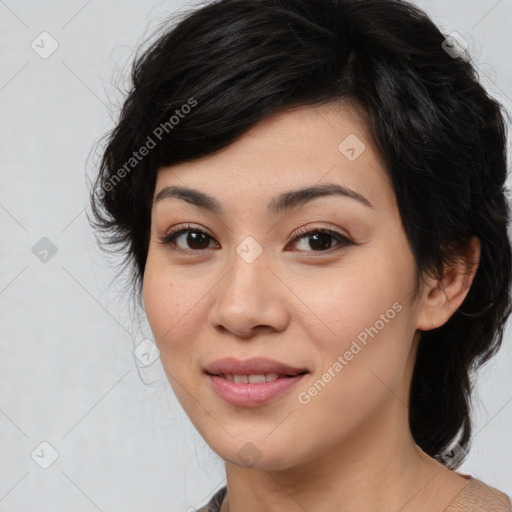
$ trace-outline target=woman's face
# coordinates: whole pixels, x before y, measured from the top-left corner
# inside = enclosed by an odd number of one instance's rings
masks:
[[[406,411],[407,391],[411,375],[420,307],[414,300],[415,265],[399,215],[391,182],[357,111],[345,106],[302,107],[269,117],[224,150],[199,160],[158,170],[151,226],[151,237],[144,277],[144,299],[147,316],[171,386],[189,418],[212,449],[225,460],[235,464],[281,470],[305,462],[361,436],[373,437],[399,407]],[[242,361],[262,357],[308,372],[298,377],[281,377],[278,383],[258,383],[262,378],[251,378],[252,383],[230,382],[230,376],[210,376],[205,367],[226,356]],[[318,186],[337,188],[338,193],[286,196],[299,190]],[[173,230],[189,229],[164,245],[160,240]],[[177,193],[168,187],[191,189],[191,193]],[[262,374],[265,368],[256,368],[251,374]],[[197,193],[212,199],[198,201]]]

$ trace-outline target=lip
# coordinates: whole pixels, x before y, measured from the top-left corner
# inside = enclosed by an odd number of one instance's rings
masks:
[[[303,373],[290,377],[283,377],[273,381],[269,382],[253,384],[236,383],[226,380],[223,376],[206,374],[210,384],[218,396],[231,405],[239,407],[256,407],[267,403],[282,393],[288,391],[304,378],[307,373]]]
[[[294,376],[308,371],[306,368],[294,367],[276,360],[260,357],[252,358],[245,360],[240,360],[233,357],[226,357],[217,360],[207,365],[204,369],[210,375],[230,374],[245,375],[252,375],[268,373],[274,373]]]
[[[279,361],[261,357],[241,360],[231,357],[227,357],[215,361],[205,366],[205,372],[212,388],[217,395],[229,404],[239,407],[254,407],[265,404],[284,392],[291,390],[309,372],[306,368],[295,367]],[[235,383],[224,378],[224,374],[248,375],[264,374],[266,373],[275,373],[279,375],[279,379],[269,382],[252,384],[248,383]]]

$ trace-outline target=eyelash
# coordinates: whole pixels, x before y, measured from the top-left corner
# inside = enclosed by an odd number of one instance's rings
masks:
[[[347,246],[354,245],[356,244],[337,231],[325,228],[300,228],[294,235],[294,236],[290,242],[294,242],[302,238],[306,238],[306,235],[310,235],[318,233],[329,235],[337,241],[339,245],[325,250],[311,251],[304,251],[302,252],[325,253],[329,253],[337,251]],[[191,232],[199,233],[213,239],[208,233],[201,229],[188,225],[184,228],[178,228],[159,238],[161,245],[168,245],[173,251],[182,252],[199,252],[206,249],[184,249],[178,248],[174,242],[180,235]]]

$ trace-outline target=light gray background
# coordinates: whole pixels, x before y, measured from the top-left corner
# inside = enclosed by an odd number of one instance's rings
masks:
[[[85,215],[87,204],[87,175],[95,173],[94,143],[110,128],[122,97],[111,84],[121,83],[128,70],[132,53],[157,24],[171,13],[194,4],[181,2],[51,0],[46,2],[0,1],[1,72],[0,77],[0,217],[1,235],[0,270],[0,511],[179,512],[204,504],[225,481],[222,461],[213,453],[196,432],[171,392],[159,361],[148,367],[138,364],[132,353],[134,346],[152,335],[144,318],[141,330],[132,320],[130,309],[116,284],[112,286],[114,259],[107,260],[96,246]],[[428,11],[446,35],[456,29],[469,43],[469,48],[488,90],[512,111],[511,19],[512,0],[488,1],[434,0],[415,2]],[[468,461],[460,469],[512,495],[512,385],[512,342],[510,328],[500,354],[481,373],[477,383],[475,439]],[[43,30],[49,32],[60,46],[48,59],[42,59],[30,46]],[[57,253],[44,264],[31,250],[45,236],[57,247]],[[50,457],[50,450],[39,444],[46,440],[58,453],[58,459],[45,470],[30,457],[42,462]]]

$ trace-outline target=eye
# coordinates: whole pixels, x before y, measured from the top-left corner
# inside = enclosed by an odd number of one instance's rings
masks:
[[[214,239],[204,230],[188,225],[183,228],[177,228],[169,233],[159,238],[161,244],[172,246],[172,250],[183,251],[193,251],[195,252],[209,248],[209,242]],[[326,252],[333,248],[332,241],[336,241],[339,249],[349,245],[356,244],[350,240],[339,232],[325,228],[302,228],[294,234],[293,242],[309,239],[303,245],[307,247],[307,243],[314,251],[302,250],[308,252]],[[181,238],[187,247],[180,247],[177,242]]]
[[[342,234],[333,230],[325,228],[302,228],[296,232],[292,242],[305,240],[304,246],[313,248],[313,251],[305,251],[308,252],[327,252],[326,249],[329,250],[333,248],[331,244],[334,241],[338,242],[338,248],[333,247],[337,250],[349,245],[354,245],[354,243]]]
[[[206,232],[198,228],[194,228],[193,226],[187,225],[187,227],[179,229],[178,228],[163,236],[158,238],[163,245],[177,246],[178,247],[172,250],[185,251],[192,249],[193,250],[202,250],[208,248],[208,239],[214,240]],[[179,247],[177,240],[183,237],[185,244],[189,244],[189,247]]]

